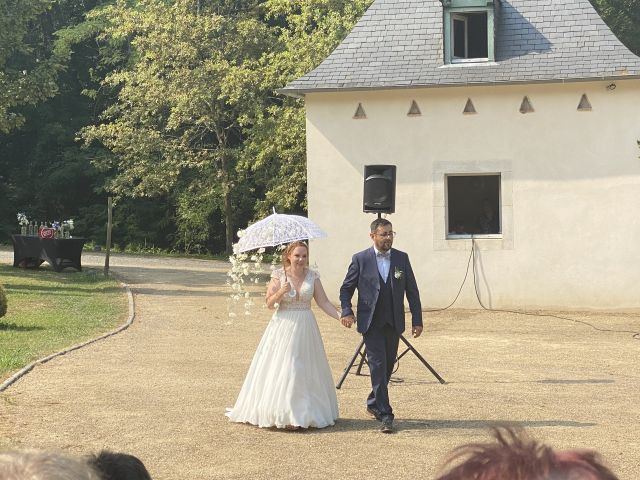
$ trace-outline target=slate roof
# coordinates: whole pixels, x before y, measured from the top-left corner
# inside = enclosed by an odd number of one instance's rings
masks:
[[[307,92],[352,89],[376,89],[528,82],[551,82],[627,78],[640,75],[640,59],[626,48],[613,34],[587,0],[501,0],[496,29],[496,61],[491,63],[443,65],[443,7],[439,0],[375,0],[347,37],[316,69],[287,85],[279,92],[291,95],[303,95]]]

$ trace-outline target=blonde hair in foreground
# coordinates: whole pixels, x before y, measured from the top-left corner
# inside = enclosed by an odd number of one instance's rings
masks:
[[[5,480],[100,480],[98,473],[84,461],[55,452],[35,450],[24,450],[20,451],[14,451],[0,452],[0,479]]]

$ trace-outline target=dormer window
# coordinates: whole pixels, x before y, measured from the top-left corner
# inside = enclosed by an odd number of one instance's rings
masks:
[[[494,61],[495,7],[493,0],[441,0],[443,4],[444,20],[444,60],[445,64],[458,63],[468,63]]]
[[[451,15],[452,25],[452,42],[453,60],[469,59],[488,60],[487,16],[486,12],[473,13],[460,13]]]

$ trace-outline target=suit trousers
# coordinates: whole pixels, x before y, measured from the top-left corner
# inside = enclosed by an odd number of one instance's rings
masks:
[[[372,389],[367,400],[367,406],[376,408],[381,412],[383,416],[389,416],[393,419],[393,412],[389,400],[388,389],[388,385],[395,363],[397,355],[399,342],[399,336],[394,327],[389,324],[378,325],[374,322],[366,333],[362,334],[367,352],[367,362],[369,367]]]

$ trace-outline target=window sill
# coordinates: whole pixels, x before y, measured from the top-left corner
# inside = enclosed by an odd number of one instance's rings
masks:
[[[504,235],[500,234],[448,234],[445,240],[455,240],[478,239],[495,239],[502,240]]]
[[[498,66],[497,62],[486,59],[472,59],[466,60],[466,59],[462,61],[458,60],[454,60],[450,63],[441,66],[438,68],[458,68],[463,67],[486,66]]]

